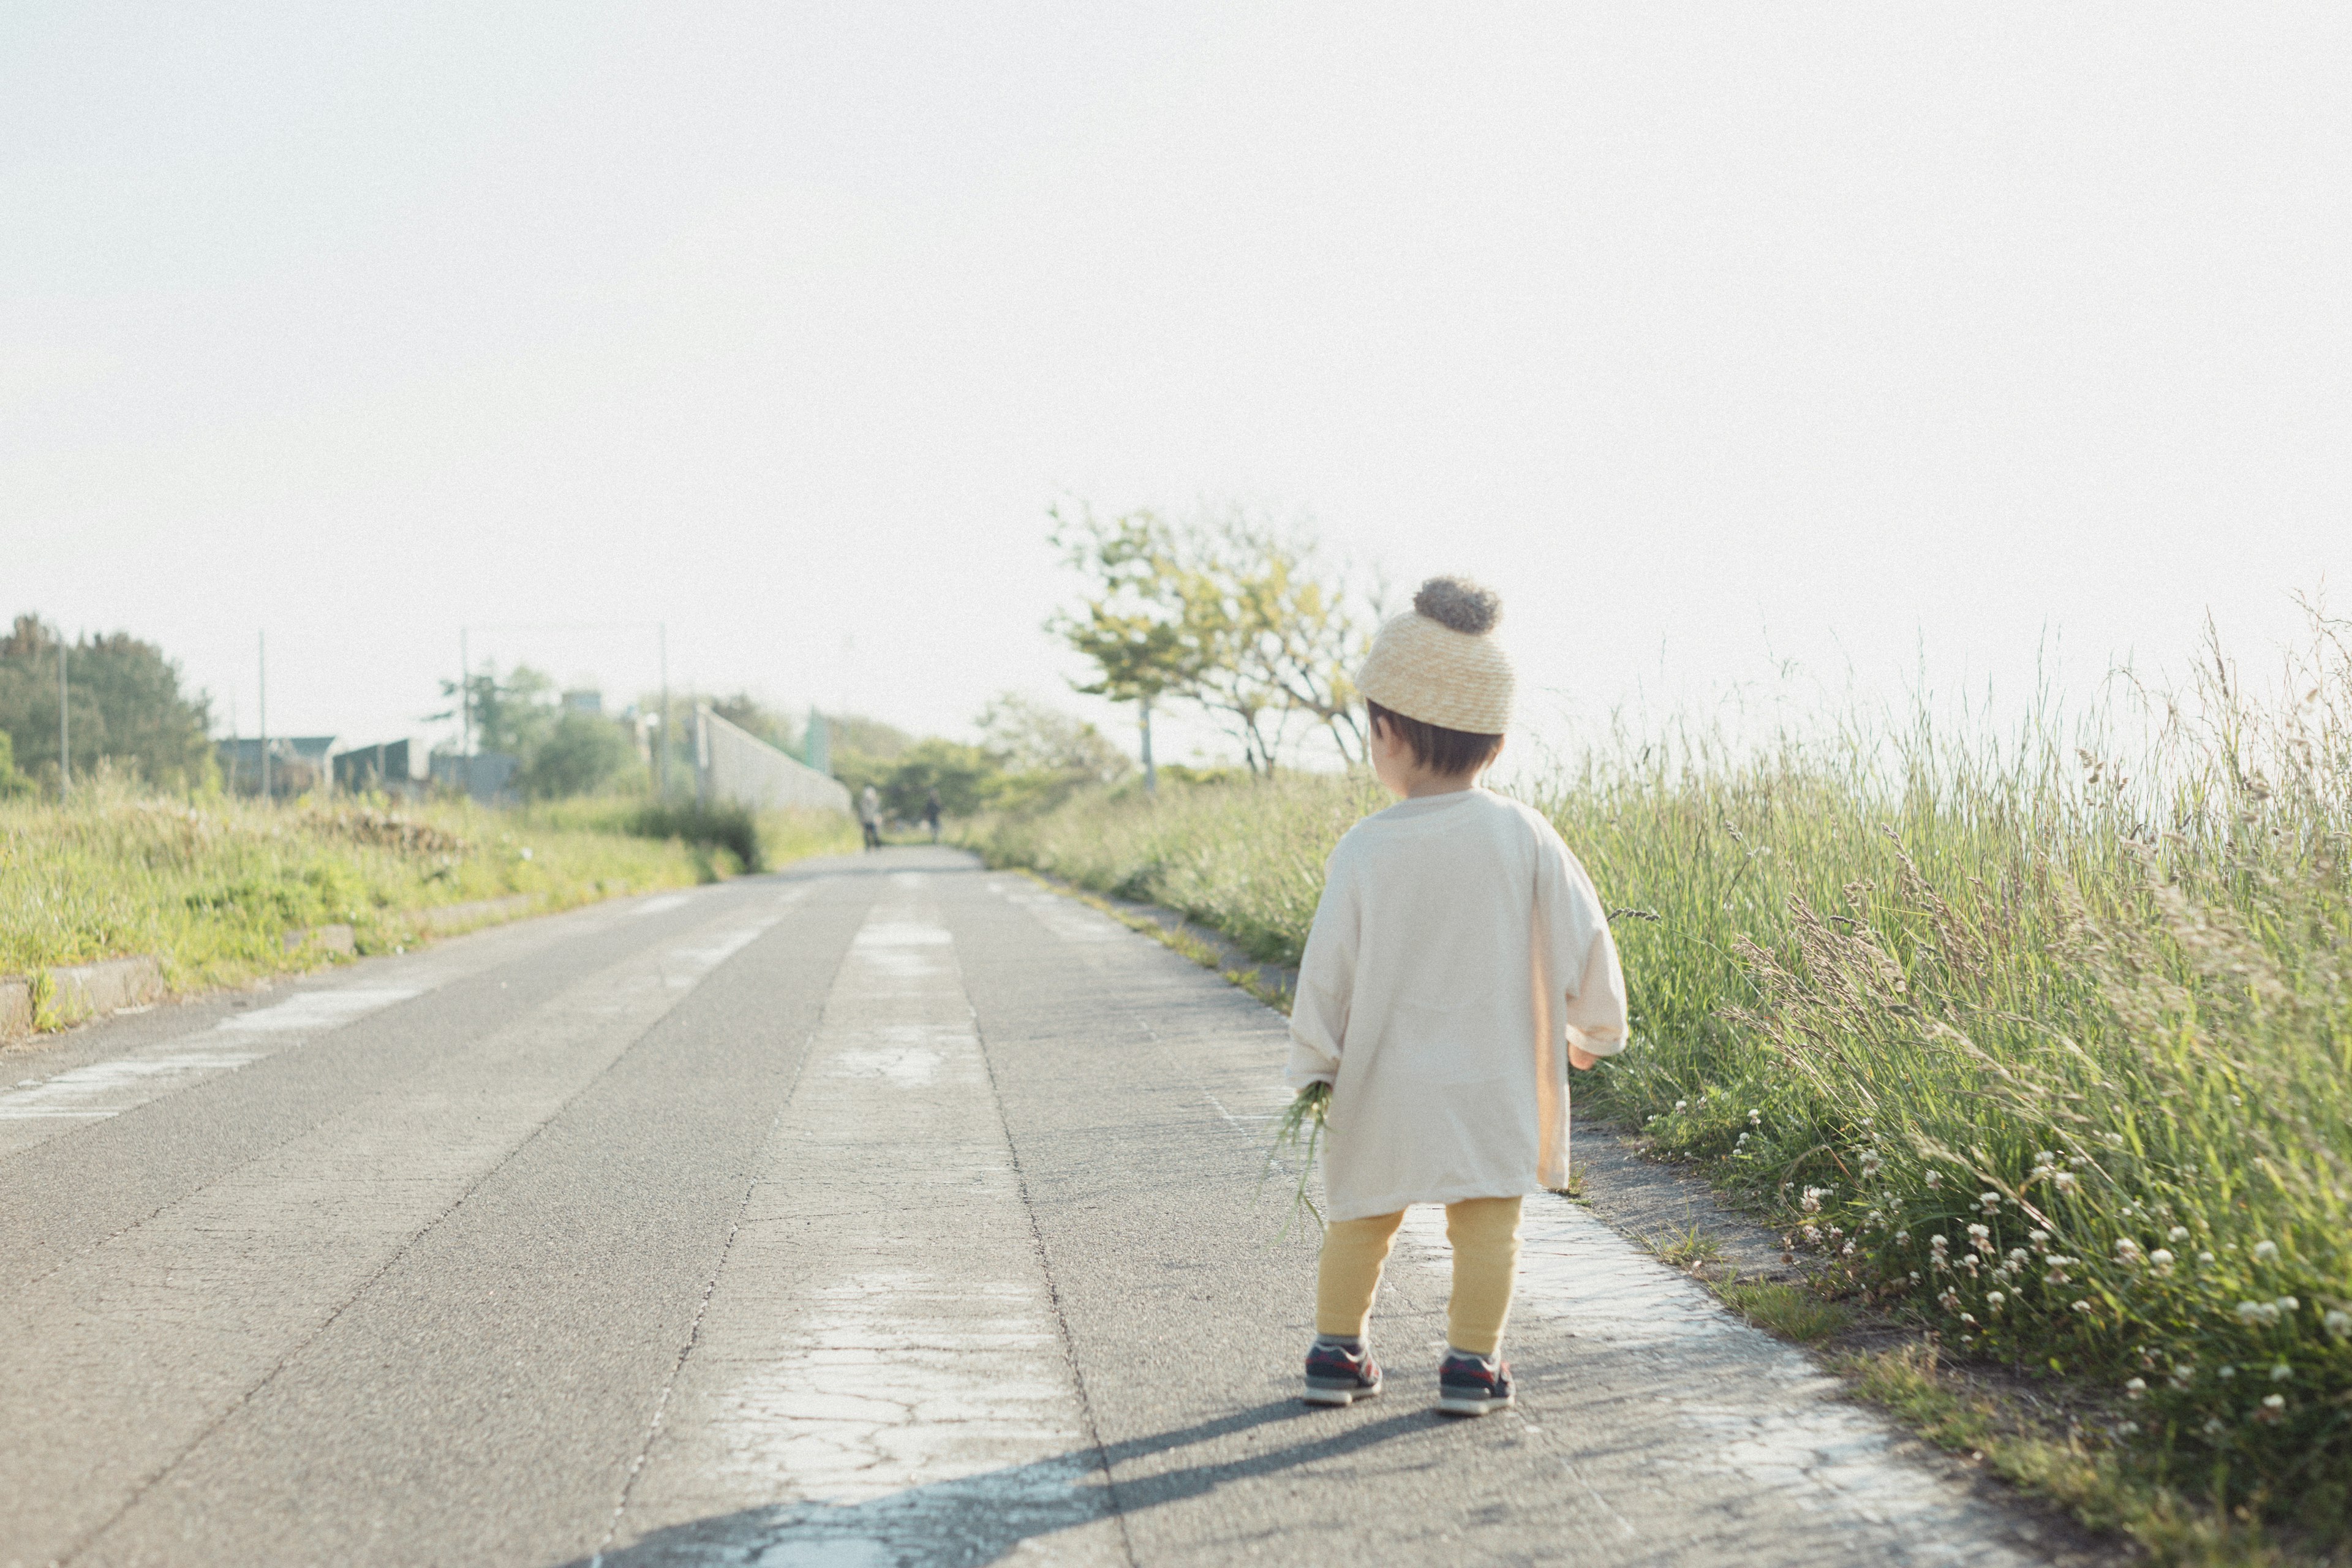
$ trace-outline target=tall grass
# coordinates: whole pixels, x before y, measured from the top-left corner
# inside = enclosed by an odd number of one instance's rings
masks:
[[[287,951],[287,933],[322,923],[351,923],[361,952],[385,952],[418,939],[417,910],[519,893],[535,894],[543,908],[562,908],[619,892],[691,884],[744,868],[737,845],[748,823],[754,867],[855,845],[855,829],[845,818],[779,814],[729,826],[729,839],[691,834],[692,824],[646,823],[635,800],[588,800],[499,812],[459,801],[388,807],[343,800],[274,806],[248,800],[170,801],[101,780],[66,802],[0,801],[0,973],[37,973],[47,967],[137,952],[158,954],[175,990],[195,991],[318,963],[316,951]]]
[[[2109,1395],[2108,1432],[2141,1471],[2170,1486],[2342,1533],[2352,1521],[2352,1003],[2344,954],[2352,937],[2352,663],[2340,624],[2319,620],[2280,700],[2256,700],[2217,651],[2182,699],[2156,700],[2126,761],[2109,729],[2039,723],[2009,739],[1927,724],[1837,724],[1756,751],[1630,739],[1525,788],[1588,865],[1612,912],[1634,1009],[1635,1047],[1595,1073],[1586,1098],[1738,1191],[1871,1298],[1917,1316],[1964,1353],[2070,1378]],[[1297,776],[1274,784],[1093,798],[1041,819],[992,825],[987,849],[1098,889],[1167,902],[1238,934],[1266,957],[1296,957],[1339,832],[1381,800],[1363,779]]]

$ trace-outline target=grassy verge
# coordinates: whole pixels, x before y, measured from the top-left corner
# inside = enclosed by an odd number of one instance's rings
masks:
[[[2281,706],[2254,704],[2225,664],[2127,761],[2096,734],[1951,739],[1919,727],[1847,726],[1750,754],[1649,743],[1595,757],[1527,791],[1588,864],[1612,911],[1633,1000],[1637,1047],[1597,1073],[1586,1096],[1672,1156],[1692,1162],[1819,1259],[1853,1308],[1905,1322],[1956,1360],[2083,1391],[2084,1423],[2069,1436],[2109,1479],[2098,1506],[2051,1482],[2085,1517],[2180,1562],[2246,1544],[2250,1520],[2320,1553],[2352,1527],[2352,655],[2325,623]],[[1041,817],[982,824],[974,839],[991,858],[1180,910],[1271,960],[1296,961],[1338,835],[1380,800],[1366,780],[1298,776],[1266,784],[1089,796]]]
[[[195,991],[317,964],[317,951],[285,951],[286,933],[316,924],[351,923],[361,953],[394,951],[419,939],[418,910],[517,894],[530,894],[542,909],[562,908],[624,892],[691,884],[745,869],[744,857],[710,824],[649,822],[633,801],[585,801],[499,812],[460,802],[389,808],[345,801],[273,806],[226,799],[194,805],[91,789],[68,803],[0,802],[0,973],[37,974],[47,967],[132,952],[157,953],[175,991]],[[756,866],[855,845],[855,826],[781,814],[751,823]]]

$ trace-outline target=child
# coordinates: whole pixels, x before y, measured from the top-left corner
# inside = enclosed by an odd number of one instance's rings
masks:
[[[1335,848],[1297,979],[1287,1082],[1299,1090],[1329,1084],[1326,1168],[1328,1226],[1319,1263],[1316,1340],[1306,1363],[1306,1401],[1339,1406],[1381,1392],[1381,1373],[1364,1342],[1371,1302],[1405,1206],[1443,1202],[1454,1256],[1447,1354],[1440,1373],[1440,1410],[1472,1416],[1511,1404],[1514,1389],[1498,1349],[1515,1280],[1522,1194],[1569,1181],[1569,1065],[1581,1069],[1624,1047],[1625,987],[1603,909],[1583,868],[1541,815],[1476,786],[1507,729],[1514,681],[1508,658],[1490,635],[1500,612],[1496,595],[1456,578],[1433,578],[1421,587],[1412,610],[1381,627],[1357,682],[1370,707],[1370,752],[1378,776],[1402,802],[1357,824]]]

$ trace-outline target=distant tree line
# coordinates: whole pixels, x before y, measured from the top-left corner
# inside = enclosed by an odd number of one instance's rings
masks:
[[[121,632],[66,642],[60,631],[26,613],[0,640],[0,794],[21,793],[35,786],[54,790],[65,770],[60,767],[58,657],[64,651],[67,679],[64,704],[71,773],[79,779],[107,772],[174,793],[215,787],[219,774],[208,737],[210,720],[208,698],[182,691],[179,667],[155,646]]]

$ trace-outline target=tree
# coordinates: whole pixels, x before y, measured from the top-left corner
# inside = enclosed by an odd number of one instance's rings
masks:
[[[557,719],[545,738],[537,743],[517,777],[524,795],[541,799],[592,794],[603,789],[638,763],[636,750],[627,731],[616,721],[583,712],[566,712]]]
[[[1191,695],[1210,657],[1181,557],[1182,541],[1171,524],[1147,510],[1105,520],[1083,504],[1076,517],[1050,508],[1050,541],[1069,567],[1093,579],[1094,588],[1075,612],[1058,612],[1046,627],[1097,667],[1096,680],[1072,683],[1081,692],[1139,704],[1147,787],[1154,784],[1150,721],[1152,704],[1167,693]]]
[[[556,726],[557,688],[550,676],[529,666],[517,664],[501,681],[492,668],[467,677],[463,688],[475,750],[511,753],[526,761]],[[455,700],[460,694],[460,683],[444,679],[440,683],[443,697]],[[458,719],[461,710],[456,706],[428,717],[428,721]]]
[[[85,774],[103,760],[156,787],[173,790],[208,787],[218,780],[209,740],[209,699],[181,692],[179,667],[155,646],[119,632],[83,638],[66,648],[68,684],[66,704],[74,773]],[[20,616],[0,643],[0,730],[8,732],[17,765],[35,775],[55,779],[59,763],[58,662],[61,636],[30,614]]]
[[[992,700],[976,720],[986,749],[1008,773],[1067,776],[1100,783],[1113,783],[1131,772],[1134,764],[1090,722],[1009,691]]]
[[[920,816],[930,791],[937,791],[944,816],[969,816],[986,805],[999,773],[996,760],[981,747],[930,737],[916,742],[889,766],[878,783],[886,813],[907,821]]]
[[[1367,754],[1350,673],[1368,646],[1367,618],[1348,568],[1329,562],[1310,530],[1277,527],[1236,507],[1177,524],[1147,510],[1104,520],[1085,508],[1074,518],[1054,510],[1052,540],[1069,565],[1093,580],[1076,609],[1056,615],[1047,626],[1096,666],[1097,679],[1076,689],[1122,701],[1172,697],[1192,700],[1236,739],[1251,773],[1270,773],[1286,748],[1291,723],[1301,717],[1327,731],[1344,760],[1360,763]]]

